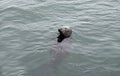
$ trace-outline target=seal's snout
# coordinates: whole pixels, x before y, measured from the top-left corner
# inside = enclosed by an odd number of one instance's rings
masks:
[[[56,41],[61,42],[66,38],[67,38],[71,36],[72,32],[71,28],[68,26],[62,26],[62,27],[58,29],[59,35],[57,38],[59,39]]]

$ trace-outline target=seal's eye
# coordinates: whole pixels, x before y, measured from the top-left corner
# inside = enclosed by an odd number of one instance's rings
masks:
[[[68,28],[65,28],[65,30],[68,30]]]

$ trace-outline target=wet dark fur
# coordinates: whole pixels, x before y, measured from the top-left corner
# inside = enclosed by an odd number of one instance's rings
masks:
[[[57,39],[58,37],[57,42],[61,43],[59,42],[61,42],[66,38],[64,34],[62,33],[60,29],[58,29],[59,33],[59,37],[58,35]]]

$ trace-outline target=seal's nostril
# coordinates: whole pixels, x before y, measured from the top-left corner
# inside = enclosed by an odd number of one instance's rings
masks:
[[[60,32],[61,32],[59,28],[58,30]]]

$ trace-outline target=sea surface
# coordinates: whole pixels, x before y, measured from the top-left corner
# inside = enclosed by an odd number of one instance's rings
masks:
[[[0,76],[120,76],[120,0],[0,0]],[[56,38],[58,35],[58,28],[63,25],[70,26],[73,31],[71,38],[65,39],[62,43],[57,43]]]

